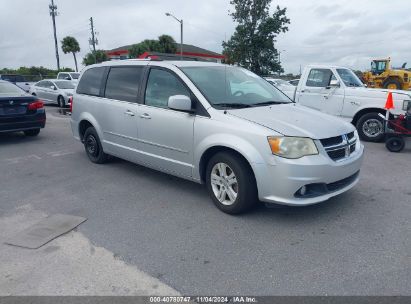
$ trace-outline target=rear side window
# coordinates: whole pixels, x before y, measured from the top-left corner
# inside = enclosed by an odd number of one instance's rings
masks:
[[[138,93],[142,76],[143,68],[141,67],[131,66],[133,67],[111,67],[107,80],[105,91],[105,97],[107,98],[130,102],[137,102]]]
[[[77,93],[82,94],[96,96],[100,96],[100,89],[105,70],[105,68],[103,67],[98,67],[96,68],[92,68],[86,71],[82,77],[77,87]]]
[[[65,74],[64,74],[60,73],[58,76],[58,79],[64,79],[68,76]]]

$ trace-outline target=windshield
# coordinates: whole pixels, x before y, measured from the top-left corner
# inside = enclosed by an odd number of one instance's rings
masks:
[[[70,74],[73,80],[74,79],[78,79],[80,74],[81,73],[70,73]]]
[[[181,69],[193,82],[213,106],[219,107],[242,106],[254,106],[260,104],[288,103],[292,102],[287,96],[266,81],[255,74],[243,68],[228,66],[203,66],[199,67],[182,67]]]
[[[0,82],[0,95],[12,96],[15,95],[23,95],[25,92],[15,85],[11,83],[5,82]]]
[[[363,87],[364,85],[354,72],[348,69],[337,69],[337,71],[339,75],[343,81],[346,86],[351,87]]]
[[[56,86],[60,89],[73,89],[76,87],[69,81],[55,81]]]

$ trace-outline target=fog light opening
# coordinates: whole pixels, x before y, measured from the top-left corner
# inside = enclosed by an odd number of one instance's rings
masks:
[[[304,186],[300,188],[299,193],[302,197],[303,196],[307,193],[307,188],[308,187]]]

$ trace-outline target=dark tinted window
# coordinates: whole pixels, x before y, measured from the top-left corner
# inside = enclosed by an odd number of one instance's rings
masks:
[[[16,78],[15,75],[2,75],[2,80],[10,81],[11,82],[15,82]]]
[[[16,82],[26,82],[26,81],[24,77],[20,75],[16,75]]]
[[[137,102],[137,98],[143,69],[142,67],[131,66],[129,67],[111,67],[107,80],[105,91],[105,97],[108,98],[125,101],[132,102]]]
[[[170,96],[177,95],[181,95],[190,96],[189,92],[182,83],[176,76],[169,72],[162,70],[156,69],[152,69],[150,72],[146,90],[145,99],[145,104],[147,105],[164,108],[168,108],[168,100]]]
[[[82,94],[97,96],[101,95],[100,94],[100,89],[105,69],[104,67],[99,67],[97,68],[92,68],[86,71],[82,77],[77,87],[77,93]]]

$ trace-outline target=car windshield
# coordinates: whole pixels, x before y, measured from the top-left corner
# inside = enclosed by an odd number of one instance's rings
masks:
[[[70,73],[70,74],[73,80],[74,79],[78,79],[80,74],[81,73]]]
[[[73,89],[76,87],[69,81],[55,81],[56,86],[60,89]]]
[[[357,76],[352,70],[346,69],[337,69],[337,71],[339,75],[343,81],[346,86],[351,87],[362,87],[364,86],[360,79]]]
[[[286,103],[293,102],[283,93],[263,79],[251,72],[243,68],[228,66],[199,66],[197,67],[181,67],[181,70],[187,75],[213,106],[226,108],[229,107],[242,107]]]
[[[25,92],[15,85],[11,83],[5,82],[0,82],[0,95],[5,96],[19,95],[23,95]]]

